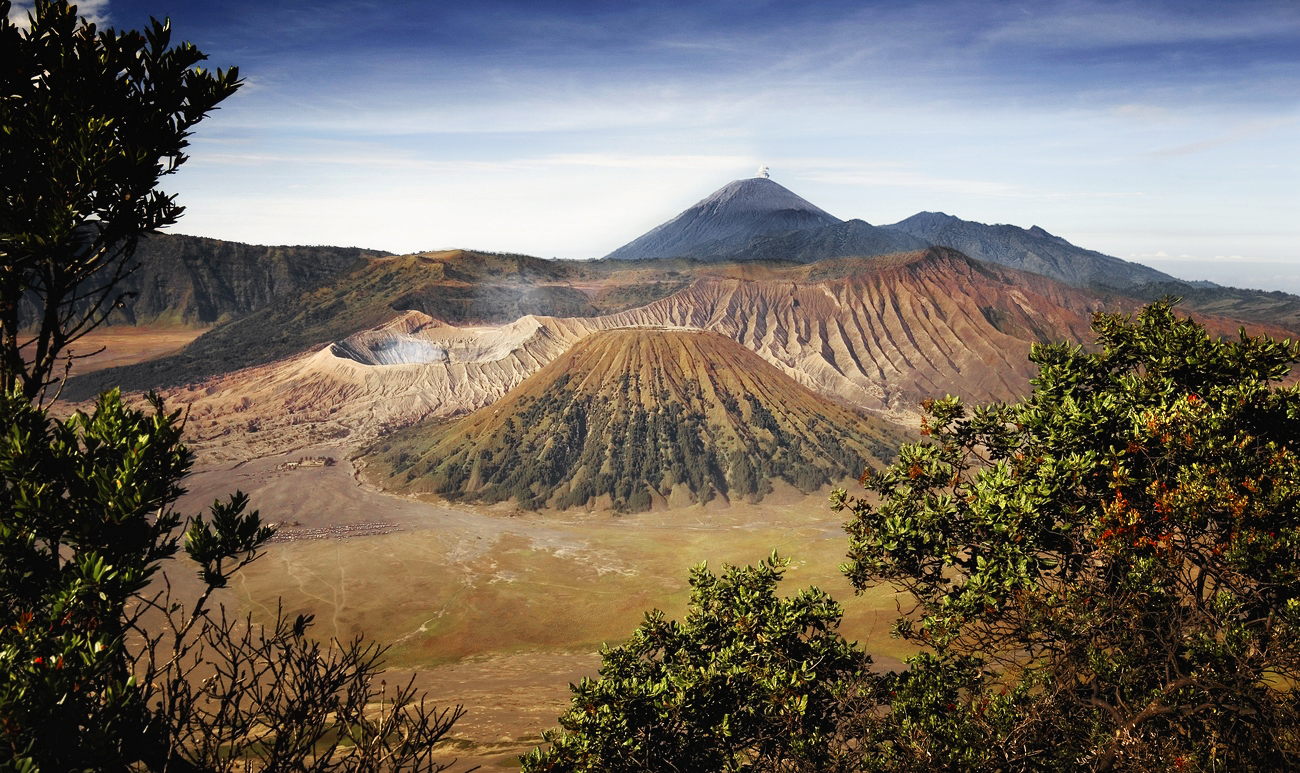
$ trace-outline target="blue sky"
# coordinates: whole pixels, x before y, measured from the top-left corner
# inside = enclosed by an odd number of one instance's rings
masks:
[[[177,37],[195,42],[219,68],[238,64],[248,84],[197,130],[191,161],[166,184],[189,209],[175,231],[249,242],[353,245],[400,251],[463,247],[573,258],[599,257],[730,182],[768,164],[774,179],[834,215],[885,225],[926,209],[984,222],[1038,225],[1077,244],[1189,277],[1300,293],[1300,2],[1175,2],[757,2],[406,2],[98,1],[90,10],[117,27],[139,26],[151,15],[170,15]]]

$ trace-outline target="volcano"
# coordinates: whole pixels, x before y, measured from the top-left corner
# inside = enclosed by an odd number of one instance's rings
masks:
[[[842,257],[866,257],[918,250],[931,246],[950,247],[976,259],[1041,274],[1074,286],[1119,289],[1169,282],[1191,288],[1182,281],[1154,269],[1077,246],[1036,226],[1026,229],[1011,225],[990,225],[964,220],[939,212],[922,212],[895,224],[876,226],[859,219],[840,220],[766,177],[765,167],[758,177],[733,181],[667,222],[606,255],[605,259],[634,260],[657,258],[684,258],[709,262],[768,261],[807,263]]]
[[[605,256],[606,259],[631,260],[661,257],[683,257],[708,258],[729,255],[744,247],[758,236],[817,228],[839,224],[841,220],[831,215],[765,176],[732,181],[672,219]]]
[[[903,436],[891,423],[861,416],[813,393],[735,341],[711,332],[639,328],[607,330],[589,335],[495,403],[455,422],[421,424],[402,430],[376,444],[366,455],[383,486],[411,493],[433,493],[452,499],[490,503],[511,499],[527,509],[583,507],[633,512],[664,506],[724,500],[760,501],[779,480],[805,493],[861,475],[865,468],[888,462]]]

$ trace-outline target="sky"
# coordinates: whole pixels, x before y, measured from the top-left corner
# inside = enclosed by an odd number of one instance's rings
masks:
[[[773,179],[837,217],[887,225],[921,211],[942,211],[968,220],[1041,227],[1074,243],[1191,279],[1300,293],[1300,3],[1295,0],[1125,0],[781,2],[698,0],[691,2],[383,1],[97,0],[81,8],[101,23],[128,29],[170,15],[176,38],[196,43],[214,67],[238,66],[245,85],[196,129],[188,162],[162,186],[188,208],[174,231],[249,243],[360,246],[398,252],[466,248],[576,259],[601,257],[732,181],[769,166]]]

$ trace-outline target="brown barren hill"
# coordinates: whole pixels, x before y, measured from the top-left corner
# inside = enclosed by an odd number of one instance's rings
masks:
[[[778,479],[806,493],[860,474],[866,467],[887,461],[902,438],[892,424],[858,415],[802,387],[772,365],[730,339],[711,332],[641,328],[602,331],[586,337],[492,405],[455,422],[415,425],[392,435],[369,449],[372,468],[384,485],[399,490],[488,503],[514,498],[522,507],[580,507],[634,511],[727,499],[762,500]]]

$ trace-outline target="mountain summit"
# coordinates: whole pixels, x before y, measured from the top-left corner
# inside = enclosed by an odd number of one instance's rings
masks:
[[[838,225],[841,221],[759,172],[761,176],[733,181],[667,222],[605,256],[610,259],[630,260],[660,257],[688,257],[705,258],[730,253],[745,246],[757,236]]]

